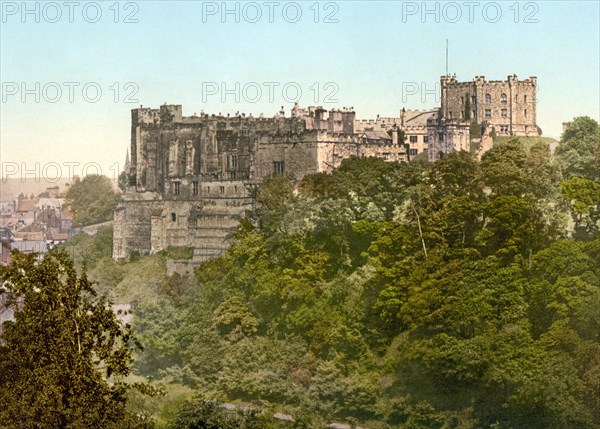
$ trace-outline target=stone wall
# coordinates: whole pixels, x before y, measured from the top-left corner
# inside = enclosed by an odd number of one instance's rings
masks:
[[[328,111],[319,106],[302,109],[295,104],[291,117],[286,117],[283,108],[272,118],[246,116],[196,115],[184,117],[180,105],[164,105],[157,109],[139,108],[132,111],[131,139],[128,188],[123,195],[114,215],[113,258],[118,259],[128,258],[132,252],[154,253],[171,246],[194,247],[193,265],[212,258],[228,248],[231,233],[235,231],[245,212],[254,206],[250,190],[267,177],[281,174],[298,180],[308,174],[333,171],[346,159],[352,157],[377,157],[389,161],[405,161],[427,149],[429,160],[433,161],[454,150],[470,150],[469,123],[480,122],[488,134],[492,130],[499,134],[537,135],[535,101],[536,77],[519,82],[514,75],[503,82],[486,82],[483,77],[476,77],[473,82],[461,83],[448,75],[442,78],[442,107],[428,111],[401,110],[399,116],[365,121],[356,119],[354,109],[336,109]],[[465,99],[473,100],[470,118],[464,118]],[[400,129],[405,133],[406,141],[399,141]],[[409,154],[404,143],[409,143]]]
[[[445,155],[455,151],[470,151],[469,124],[463,121],[444,121],[438,125],[429,127],[429,137],[428,162],[435,162]]]
[[[533,136],[539,136],[536,121],[536,104],[537,78],[533,77],[519,81],[515,75],[507,76],[507,81],[486,81],[483,76],[479,76],[470,82],[458,82],[455,77],[441,76],[441,114],[443,119],[452,120],[468,120],[472,123],[479,123],[485,128],[493,129],[498,135]],[[465,110],[469,99],[469,117],[465,117]]]

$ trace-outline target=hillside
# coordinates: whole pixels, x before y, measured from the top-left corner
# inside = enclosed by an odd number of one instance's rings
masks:
[[[185,255],[186,249],[172,249],[153,256],[136,256],[126,263],[110,260],[110,229],[91,237],[77,237],[69,244],[77,262],[87,259],[90,277],[118,303],[133,303],[134,325],[145,348],[135,364],[138,376],[151,376],[168,394],[160,398],[131,397],[130,408],[155,420],[156,427],[179,427],[172,422],[183,412],[208,413],[205,399],[257,408],[267,417],[279,411],[316,428],[333,421],[373,428],[475,428],[480,427],[565,428],[598,427],[600,333],[600,185],[592,167],[590,177],[576,177],[566,163],[569,142],[552,158],[544,142],[509,141],[494,148],[479,161],[467,153],[454,153],[435,163],[396,164],[372,158],[346,160],[333,174],[312,175],[297,184],[279,176],[264,183],[257,194],[258,208],[249,214],[234,239],[234,244],[224,255],[201,266],[193,277],[165,276],[167,258]],[[299,427],[289,423],[265,419],[257,427]],[[588,185],[590,194],[580,193]]]

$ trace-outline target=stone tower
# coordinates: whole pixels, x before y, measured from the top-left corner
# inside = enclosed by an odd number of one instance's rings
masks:
[[[514,136],[539,136],[536,120],[536,102],[537,78],[533,76],[524,80],[518,80],[516,74],[508,77],[506,81],[486,81],[484,76],[476,76],[472,82],[458,82],[454,76],[442,76],[440,80],[441,94],[441,115],[444,120],[463,120],[481,125],[484,129],[489,131],[494,130],[497,135]]]

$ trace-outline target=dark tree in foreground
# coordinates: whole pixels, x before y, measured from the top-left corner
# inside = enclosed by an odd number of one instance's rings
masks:
[[[123,326],[117,319],[108,301],[103,297],[97,297],[85,272],[78,276],[71,260],[66,253],[52,250],[38,263],[34,256],[14,252],[11,266],[0,268],[0,284],[9,298],[8,304],[15,309],[15,320],[4,323],[0,346],[0,428],[70,428],[120,428],[137,426],[125,412],[125,394],[129,386],[119,380],[128,375],[132,360],[130,343],[134,341],[128,325]]]

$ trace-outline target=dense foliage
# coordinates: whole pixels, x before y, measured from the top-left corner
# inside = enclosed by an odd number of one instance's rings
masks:
[[[553,159],[547,145],[537,142],[529,146],[515,139],[493,148],[479,162],[467,153],[455,153],[434,164],[390,164],[377,159],[349,159],[335,173],[309,176],[296,186],[281,176],[266,182],[257,193],[259,208],[249,215],[228,254],[199,268],[197,294],[184,308],[175,347],[167,347],[171,375],[212,397],[239,400],[288,410],[299,417],[321,416],[328,421],[356,419],[369,427],[440,427],[593,428],[600,422],[600,237],[598,233],[599,182],[593,174],[594,148],[583,151],[575,169],[569,169],[571,153],[562,148]],[[573,121],[573,131],[587,126],[582,134],[566,133],[562,143],[567,147],[580,137],[598,147],[597,124],[591,129],[587,117]],[[153,318],[152,336],[158,337],[161,319]]]
[[[4,323],[0,347],[0,428],[50,428],[137,428],[135,420],[125,412],[125,394],[129,386],[123,382],[123,377],[128,375],[133,360],[130,342],[134,342],[129,326],[124,326],[119,322],[105,298],[97,297],[85,273],[78,277],[71,261],[65,253],[52,250],[39,264],[33,255],[14,253],[14,262],[8,267],[0,267],[0,280],[9,299],[7,305],[15,310],[15,320]]]
[[[299,184],[278,176],[266,181],[257,191],[257,208],[246,216],[227,253],[199,267],[194,278],[163,275],[171,249],[158,255],[137,257],[125,264],[111,261],[109,234],[74,241],[76,255],[83,248],[90,265],[90,276],[121,302],[134,302],[135,327],[147,349],[137,357],[136,373],[154,377],[168,392],[162,400],[133,398],[136,412],[154,415],[158,427],[253,427],[257,420],[264,428],[321,427],[336,420],[373,429],[396,428],[600,428],[600,193],[598,124],[588,118],[575,118],[554,157],[543,140],[516,139],[498,144],[479,160],[467,153],[452,153],[434,164],[417,162],[398,164],[371,158],[348,159],[334,173],[306,176]],[[227,412],[218,404],[231,403],[261,411],[261,415]],[[273,412],[293,415],[295,422],[273,421]]]
[[[112,220],[114,211],[118,203],[119,195],[113,188],[111,181],[106,176],[96,175],[88,175],[83,180],[77,181],[71,186],[67,195],[65,204],[74,212],[73,225],[75,227],[90,225]]]

